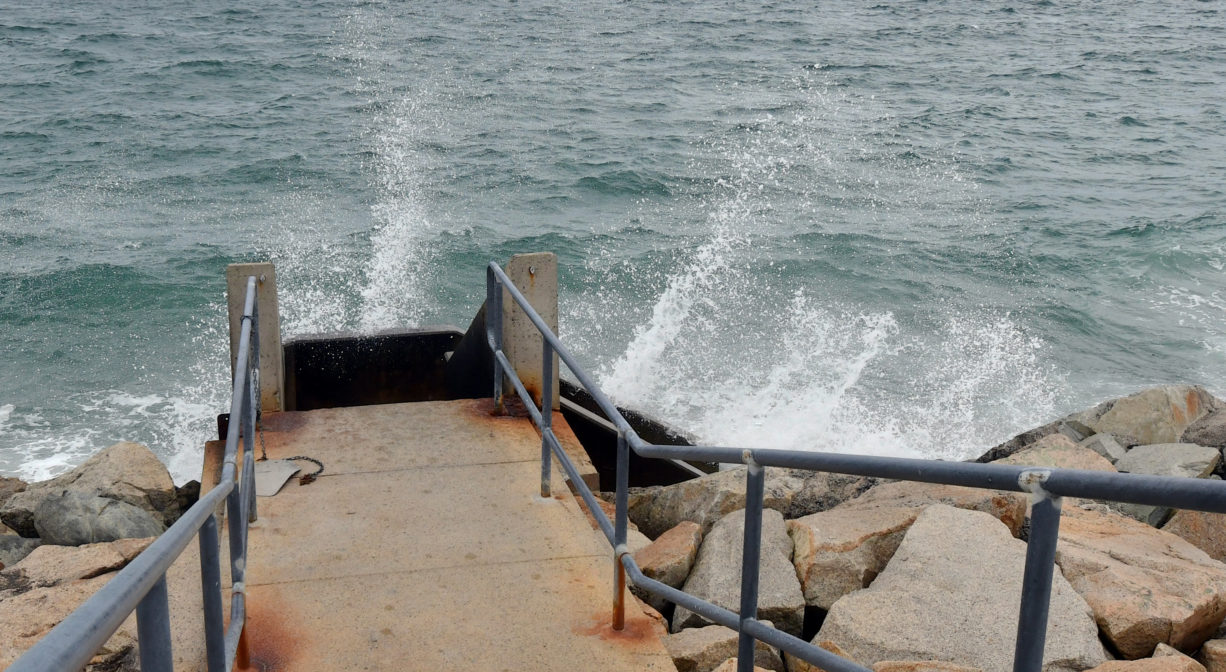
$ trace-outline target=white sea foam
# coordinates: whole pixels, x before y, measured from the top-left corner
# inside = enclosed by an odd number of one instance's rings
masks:
[[[0,431],[2,431],[16,407],[12,404],[4,404],[0,406]]]
[[[597,378],[615,400],[674,423],[708,443],[954,459],[970,457],[1055,413],[1064,381],[1045,360],[1045,344],[1003,309],[939,307],[904,321],[883,308],[832,301],[821,292],[791,289],[796,279],[764,259],[758,244],[795,230],[864,234],[867,227],[885,243],[897,234],[922,235],[926,228],[972,237],[984,232],[975,185],[938,156],[928,161],[873,162],[877,172],[866,174],[862,155],[881,150],[858,133],[889,123],[873,100],[850,100],[817,86],[806,86],[791,114],[764,115],[739,132],[707,141],[695,172],[723,175],[713,190],[692,205],[707,229],[693,253],[681,257],[662,283],[648,311],[588,293],[578,303],[592,303],[567,325],[579,330],[579,350],[597,362]],[[600,355],[599,342],[616,342],[617,327],[589,326],[609,319],[640,320],[616,356]],[[626,268],[598,249],[589,257],[615,288]],[[774,218],[774,198],[802,205],[800,213],[788,207],[788,221]],[[844,197],[860,198],[853,221],[839,204]],[[637,273],[639,288],[651,287],[652,279]],[[638,301],[632,292],[622,292],[623,300]]]

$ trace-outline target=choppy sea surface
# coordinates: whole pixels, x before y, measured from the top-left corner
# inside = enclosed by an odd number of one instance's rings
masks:
[[[223,269],[231,262],[270,259],[277,263],[285,334],[468,322],[482,299],[485,261],[550,249],[561,257],[561,334],[613,397],[717,443],[964,458],[1057,415],[1153,384],[1188,381],[1226,394],[1226,6],[1219,2],[1017,2],[954,0],[875,2],[353,1],[155,2],[22,3],[0,2],[0,473],[38,479],[57,474],[118,439],[150,444],[181,482],[199,474],[199,449],[228,403]]]

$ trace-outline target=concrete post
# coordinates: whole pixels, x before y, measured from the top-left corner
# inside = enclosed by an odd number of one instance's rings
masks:
[[[247,278],[251,276],[257,277],[258,326],[259,330],[260,410],[267,412],[283,410],[283,357],[276,287],[275,268],[271,262],[230,264],[226,271],[231,363],[231,380],[233,377],[241,331],[241,319],[244,306]]]
[[[541,404],[543,352],[541,337],[535,326],[505,289],[503,295],[503,350],[521,380],[538,405]],[[504,268],[506,274],[556,335],[558,328],[558,303],[557,256],[552,253],[534,253],[513,256]],[[558,356],[554,353],[552,371],[552,406],[555,411],[559,408]],[[508,384],[505,389],[513,394],[512,389]]]

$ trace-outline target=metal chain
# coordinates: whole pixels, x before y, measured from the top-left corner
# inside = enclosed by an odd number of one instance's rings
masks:
[[[260,442],[261,455],[257,461],[267,461],[266,447],[265,443],[264,432],[262,428],[262,425],[257,414],[257,432]]]
[[[314,482],[319,475],[324,471],[324,464],[317,459],[306,456],[294,456],[283,459],[290,460],[299,460],[311,462],[319,468],[312,473],[303,475],[299,479],[300,485],[306,485]]]
[[[319,475],[324,471],[324,464],[319,460],[306,456],[299,455],[282,459],[289,460],[297,460],[308,461],[318,466],[317,470],[309,474],[305,474],[299,478],[300,485],[306,485],[314,482]],[[257,414],[257,434],[260,440],[261,457],[256,461],[264,461],[268,460],[263,428],[258,415]]]

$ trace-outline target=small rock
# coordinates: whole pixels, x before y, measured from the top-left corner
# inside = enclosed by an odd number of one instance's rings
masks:
[[[1099,433],[1089,437],[1078,444],[1080,446],[1092,450],[1114,464],[1126,454],[1126,450],[1111,434]]]
[[[1226,562],[1226,514],[1214,513],[1190,510],[1177,510],[1171,518],[1162,526],[1162,530],[1176,535],[1200,549],[1219,562]]]
[[[39,536],[45,544],[66,545],[77,545],[111,541],[124,538],[141,538],[160,535],[165,527],[147,511],[127,503],[77,491],[67,491],[57,496],[53,495],[42,498],[35,512],[35,526]]]
[[[22,537],[15,534],[10,535],[0,535],[0,570],[14,565],[27,556],[40,545],[41,540]]]
[[[828,610],[843,595],[867,587],[886,565],[921,510],[917,508],[888,506],[839,507],[787,522],[788,532],[794,543],[793,563],[805,597],[806,604]]]
[[[792,545],[782,515],[777,511],[768,509],[763,512],[757,617],[774,622],[779,629],[790,634],[799,635],[803,626],[804,598],[791,561]],[[744,527],[744,510],[733,512],[720,519],[705,536],[693,568],[683,588],[685,592],[729,610],[739,611]],[[673,616],[673,630],[708,625],[708,620],[678,605]]]
[[[1209,476],[1220,461],[1221,455],[1218,449],[1189,444],[1157,444],[1137,446],[1129,450],[1125,456],[1116,462],[1116,468],[1122,472],[1154,475],[1202,478]],[[1112,502],[1107,504],[1112,509],[1152,526],[1159,526],[1173,513],[1169,508],[1138,504]]]
[[[734,630],[716,624],[704,627],[689,628],[663,638],[664,644],[672,657],[678,672],[708,672],[718,668],[721,663],[731,658],[735,659],[738,651],[739,634]],[[784,672],[785,668],[779,651],[758,640],[755,644],[755,667]]]
[[[1151,656],[1154,658],[1166,656],[1172,656],[1192,659],[1182,652],[1164,643],[1159,643],[1155,648],[1155,649]]]
[[[1193,651],[1211,636],[1226,615],[1226,568],[1192,545],[1171,534],[1119,515],[1070,507],[1062,518],[1056,560],[1069,583],[1089,604],[1103,634],[1124,657],[1134,659],[1149,656],[1160,642],[1182,650]]]
[[[1193,659],[1186,657],[1161,656],[1163,657],[1148,658],[1136,660],[1120,660],[1110,661],[1094,668],[1088,672],[1205,672],[1205,668]]]
[[[635,560],[644,575],[674,588],[680,588],[688,577],[702,541],[702,531],[699,525],[691,521],[684,521],[663,534],[648,546],[634,553]],[[637,595],[657,609],[662,611],[667,603],[664,599],[639,588],[632,588]]]
[[[1220,408],[1198,420],[1187,428],[1179,440],[1183,442],[1219,448],[1226,448],[1226,408]]]
[[[1221,454],[1218,449],[1194,444],[1180,443],[1167,443],[1165,444],[1139,445],[1129,450],[1124,457],[1117,461],[1115,468],[1122,472],[1196,478],[1208,477],[1221,460]]]
[[[865,666],[888,660],[942,660],[991,672],[1011,671],[1026,544],[1011,537],[1001,522],[981,512],[962,510],[939,504],[926,508],[911,526],[893,558],[869,588],[846,595],[832,606],[813,644],[838,651]],[[1053,579],[1043,671],[1076,672],[1108,660],[1098,637],[1098,630],[1087,606],[1058,572]]]
[[[1212,639],[1205,642],[1202,646],[1200,653],[1200,661],[1209,672],[1226,672],[1226,639]]]
[[[944,504],[962,509],[986,512],[1004,523],[1015,537],[1020,533],[1026,514],[1029,499],[1021,493],[1006,492],[956,486],[909,482],[889,482],[875,486],[860,496],[841,505],[847,507],[888,506],[921,509],[936,503]]]

